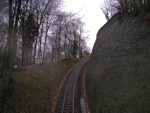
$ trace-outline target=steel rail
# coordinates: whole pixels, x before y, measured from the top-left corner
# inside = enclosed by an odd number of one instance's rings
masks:
[[[62,96],[62,102],[61,100],[59,104],[60,110],[57,112],[60,113],[77,113],[74,111],[78,108],[75,106],[75,102],[77,87],[77,83],[78,77],[80,74],[83,68],[86,64],[86,62],[89,60],[84,60],[86,61],[81,62],[73,67],[69,73],[67,74],[69,74],[68,78],[64,87],[65,88],[64,92]]]

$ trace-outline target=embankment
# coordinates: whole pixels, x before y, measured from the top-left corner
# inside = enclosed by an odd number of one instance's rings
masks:
[[[93,49],[90,62],[87,69],[86,84],[89,106],[90,106],[91,113],[150,113],[150,55],[150,19],[146,17],[121,17],[117,15],[114,17],[99,30],[97,35],[97,39]]]

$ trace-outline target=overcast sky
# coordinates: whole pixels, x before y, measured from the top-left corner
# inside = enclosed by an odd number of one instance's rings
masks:
[[[103,3],[104,0],[64,0],[64,4],[63,7],[65,11],[70,12],[70,11],[76,13],[80,12],[79,13],[79,14],[82,18],[83,16],[82,21],[85,22],[85,29],[90,32],[88,32],[89,36],[89,41],[88,39],[87,45],[92,49],[93,46],[96,38],[96,35],[98,31],[106,22],[106,20],[100,8]]]

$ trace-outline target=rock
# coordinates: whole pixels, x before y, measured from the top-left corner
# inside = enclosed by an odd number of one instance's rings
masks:
[[[87,73],[86,82],[87,90],[91,112],[92,113],[146,113],[150,112],[150,54],[150,19],[145,19],[141,17],[122,17],[120,20],[118,15],[114,17],[99,30],[97,35],[97,39],[92,52],[91,59],[88,66]]]

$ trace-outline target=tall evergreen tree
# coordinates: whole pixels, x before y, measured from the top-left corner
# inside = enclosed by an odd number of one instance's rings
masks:
[[[34,42],[36,37],[38,34],[38,27],[34,18],[34,15],[31,13],[30,12],[27,18],[27,20],[25,20],[24,25],[22,27],[23,30],[21,31],[23,32],[22,35],[23,35],[22,38],[22,42],[23,40],[22,45],[22,49],[23,47],[22,53],[22,57],[23,65],[33,64],[32,63],[32,51],[33,47],[31,46],[33,46],[33,42]]]

